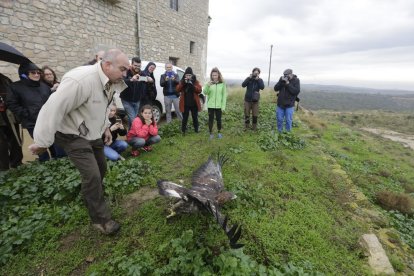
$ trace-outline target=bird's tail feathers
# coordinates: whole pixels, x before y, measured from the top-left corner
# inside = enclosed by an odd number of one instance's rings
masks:
[[[226,233],[229,239],[230,246],[233,250],[234,249],[240,248],[244,246],[244,244],[241,244],[237,243],[237,242],[241,236],[241,232],[242,228],[237,224],[232,225],[230,228],[228,225],[228,217],[226,216],[223,217],[218,210],[218,208],[208,200],[207,203],[207,207],[208,209],[213,215],[216,219],[217,222],[222,228]]]
[[[220,154],[220,152],[218,152],[217,155],[217,160],[220,167],[223,167],[224,163],[228,161],[229,159],[229,157],[224,153],[225,154]]]
[[[159,193],[160,195],[178,198],[184,199],[186,197],[187,189],[187,188],[170,181],[160,180],[156,182],[158,187]]]

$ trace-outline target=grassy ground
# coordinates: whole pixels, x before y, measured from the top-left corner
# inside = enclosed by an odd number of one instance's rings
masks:
[[[382,233],[381,229],[390,229],[381,237],[394,266],[405,273],[414,272],[409,266],[414,254],[408,246],[411,220],[405,216],[398,218],[375,205],[374,192],[385,189],[401,192],[414,181],[412,152],[395,143],[363,135],[335,121],[329,123],[314,116],[298,112],[295,117],[294,135],[274,135],[274,94],[266,91],[262,97],[258,132],[243,131],[243,90],[231,90],[228,107],[223,117],[224,139],[209,141],[206,123],[206,111],[201,114],[201,132],[181,136],[178,123],[162,126],[162,142],[154,147],[154,151],[119,163],[110,163],[104,186],[115,217],[122,225],[121,232],[114,237],[102,236],[90,228],[88,217],[79,195],[79,175],[67,160],[52,161],[41,165],[34,163],[0,176],[1,235],[0,260],[4,264],[0,269],[0,274],[9,275],[141,275],[267,275],[291,274],[369,275],[367,260],[358,243],[359,236],[368,232]],[[156,179],[166,179],[190,185],[191,173],[207,160],[208,156],[220,151],[229,155],[230,159],[223,169],[224,185],[239,197],[223,209],[233,223],[240,223],[243,228],[241,242],[246,245],[240,250],[229,249],[225,234],[214,222],[212,216],[206,213],[179,216],[167,221],[165,217],[170,203],[168,199],[155,196]],[[363,211],[371,208],[376,215]],[[386,244],[392,237],[394,244]]]

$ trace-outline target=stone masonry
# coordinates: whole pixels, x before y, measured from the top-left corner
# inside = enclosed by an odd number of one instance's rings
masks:
[[[0,40],[16,48],[40,67],[47,64],[57,72],[59,80],[68,70],[83,64],[92,59],[96,51],[116,47],[122,49],[129,57],[140,56],[142,60],[165,62],[171,58],[175,58],[179,67],[191,66],[197,76],[205,76],[206,66],[208,27],[208,0],[178,0],[178,11],[170,7],[170,0],[73,0],[69,1],[57,0],[0,0]],[[17,80],[17,66],[0,60],[0,72],[8,76],[13,80]],[[138,3],[140,8],[140,37],[141,50],[139,47],[137,9]],[[190,54],[190,44],[192,40],[193,50]]]

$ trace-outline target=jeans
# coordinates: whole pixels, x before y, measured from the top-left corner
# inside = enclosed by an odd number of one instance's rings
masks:
[[[172,120],[171,111],[172,103],[174,106],[175,112],[177,116],[178,119],[181,120],[184,118],[179,110],[179,99],[178,97],[174,98],[171,98],[167,96],[164,97],[164,101],[166,112],[166,117],[167,123],[170,123]]]
[[[287,132],[291,131],[293,119],[294,107],[282,108],[277,106],[276,108],[276,112],[277,126],[279,132],[282,132],[283,130],[283,124],[284,120],[286,120],[286,124],[285,127]]]
[[[198,112],[198,107],[196,106],[190,107],[185,105],[184,110],[182,124],[182,132],[185,133],[187,129],[187,125],[189,114],[190,110],[191,111],[193,122],[194,129],[197,134],[199,131]]]
[[[119,159],[120,155],[121,152],[125,151],[128,146],[128,144],[126,141],[122,140],[115,140],[111,145],[107,146],[105,144],[104,149],[104,153],[107,158],[112,161],[116,161]]]
[[[133,102],[121,100],[128,118],[128,126],[130,130],[131,126],[131,125],[133,121],[136,117],[139,111],[140,104],[139,100],[138,102]]]
[[[57,158],[61,158],[67,156],[67,155],[63,149],[57,145],[56,144],[52,144],[49,148],[49,152],[50,150],[53,155],[52,157]],[[50,160],[50,156],[48,151],[45,151],[45,152],[39,155],[39,161],[42,162]],[[33,135],[34,127],[32,128],[27,128],[28,132],[32,139],[33,139]]]
[[[142,147],[151,145],[157,143],[161,141],[161,137],[158,135],[154,136],[152,136],[146,140],[142,138],[138,137],[134,137],[129,140],[128,142],[132,147],[134,149],[142,148]]]

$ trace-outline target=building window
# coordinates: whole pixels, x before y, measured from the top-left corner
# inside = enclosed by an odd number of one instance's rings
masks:
[[[170,8],[176,11],[178,11],[178,0],[170,0]]]
[[[190,54],[193,54],[195,49],[195,42],[194,41],[190,41]]]
[[[173,64],[171,65],[177,66],[178,62],[178,59],[180,58],[173,57],[169,57],[169,61]]]

